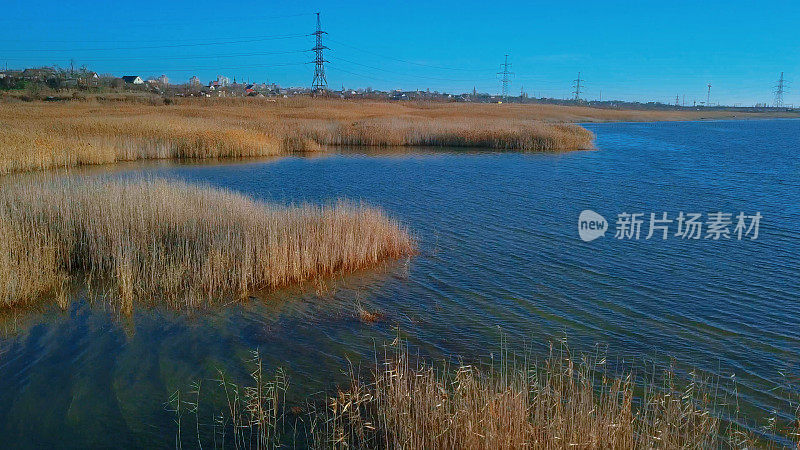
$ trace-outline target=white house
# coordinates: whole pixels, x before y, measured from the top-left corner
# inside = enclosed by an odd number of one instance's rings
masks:
[[[130,84],[139,85],[144,84],[144,80],[140,77],[138,76],[123,76],[122,78],[124,82]]]

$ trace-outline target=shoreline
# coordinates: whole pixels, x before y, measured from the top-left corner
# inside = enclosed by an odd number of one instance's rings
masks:
[[[649,123],[653,124],[662,123],[702,123],[725,122],[750,121],[784,120],[789,121],[796,120],[800,120],[800,114],[796,117],[767,116],[763,117],[731,117],[711,118],[689,119],[674,119],[652,120],[644,120],[638,121],[634,120],[624,121],[607,121],[573,122],[577,125],[585,126],[586,125],[609,124],[640,124]]]
[[[148,160],[192,161],[255,158],[327,153],[330,147],[447,147],[517,152],[554,153],[595,149],[594,135],[587,127],[593,124],[799,119],[800,112],[776,112],[685,111],[613,109],[545,104],[516,104],[397,102],[316,98],[256,99],[221,98],[217,99],[183,99],[171,105],[144,105],[129,101],[72,101],[63,103],[33,102],[0,103],[0,122],[9,124],[0,133],[0,175]]]
[[[404,146],[472,147],[525,152],[559,152],[593,147],[594,135],[583,127],[569,123],[550,123],[510,109],[501,109],[492,114],[483,106],[474,106],[470,109],[422,105],[408,106],[386,103],[353,103],[327,100],[290,99],[282,102],[265,102],[255,101],[230,106],[225,102],[188,101],[184,104],[167,106],[109,105],[90,103],[73,103],[65,105],[27,104],[0,105],[0,121],[10,124],[0,131],[0,174],[34,171],[58,167],[69,167],[154,159],[209,159],[320,153],[326,147],[354,146],[377,147]]]

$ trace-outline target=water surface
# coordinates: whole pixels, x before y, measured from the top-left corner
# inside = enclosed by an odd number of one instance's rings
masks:
[[[574,348],[588,350],[601,343],[615,360],[635,365],[674,363],[681,374],[693,369],[725,381],[735,376],[744,418],[757,422],[775,413],[786,420],[794,413],[789,385],[800,378],[800,120],[586,125],[597,134],[597,150],[555,154],[527,154],[456,150],[346,150],[328,156],[213,165],[144,164],[115,169],[114,176],[146,175],[181,179],[235,190],[265,201],[287,204],[306,202],[323,203],[345,198],[380,206],[407,226],[420,240],[419,256],[334,280],[325,287],[305,286],[270,294],[250,303],[192,315],[165,311],[139,311],[130,319],[77,299],[66,313],[51,308],[5,319],[0,348],[0,440],[15,445],[117,445],[174,446],[174,425],[162,406],[174,389],[185,386],[194,378],[212,376],[218,367],[244,377],[249,350],[259,348],[269,368],[285,367],[296,399],[342,382],[348,361],[369,365],[375,349],[401,332],[425,355],[483,358],[498,350],[501,334],[537,355],[545,355],[549,341],[566,335]],[[619,212],[668,213],[672,219],[680,212],[762,213],[758,240],[645,240],[647,223],[639,242],[613,239],[613,227]],[[594,242],[578,239],[577,217],[584,208],[596,211],[609,220],[612,231]],[[386,319],[376,325],[359,322],[356,304],[385,313]]]

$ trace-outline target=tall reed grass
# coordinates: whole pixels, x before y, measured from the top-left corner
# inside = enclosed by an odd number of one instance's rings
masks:
[[[213,429],[178,435],[177,441],[207,446],[210,434],[216,444],[225,435],[241,434],[236,448],[261,448],[266,439],[274,446],[297,441],[297,429],[301,429],[301,445],[321,449],[377,449],[392,448],[415,449],[631,449],[780,448],[788,442],[800,442],[800,423],[783,429],[772,428],[770,432],[787,440],[782,443],[765,439],[734,423],[721,420],[722,400],[713,396],[711,386],[694,377],[678,385],[675,374],[667,368],[657,379],[612,371],[600,355],[573,354],[566,346],[551,347],[550,355],[542,361],[516,361],[503,352],[499,363],[434,367],[416,359],[400,341],[376,368],[371,379],[363,382],[351,368],[351,381],[321,405],[311,398],[303,408],[286,404],[287,379],[280,369],[273,380],[264,378],[260,360],[255,357],[251,384],[237,385],[221,375],[215,384],[225,389],[224,401]],[[196,408],[201,402],[197,381],[190,392],[195,394],[186,405]],[[214,403],[206,401],[203,409],[215,408]],[[280,425],[293,422],[293,431]],[[269,411],[267,417],[253,412]],[[200,424],[197,417],[186,422]]]
[[[350,385],[332,397],[316,431],[315,442],[318,448],[403,448],[412,449],[453,448],[473,449],[662,448],[712,448],[722,444],[721,421],[710,413],[711,401],[694,382],[681,392],[670,381],[661,389],[649,389],[639,398],[634,393],[637,381],[633,375],[616,376],[606,373],[603,359],[554,351],[541,363],[503,359],[498,366],[463,365],[438,369],[426,364],[414,364],[407,349],[399,348],[374,375],[374,380],[363,382],[354,376]]]
[[[280,448],[282,443],[282,433],[285,427],[285,408],[288,380],[282,369],[278,369],[273,377],[269,377],[265,372],[260,354],[253,350],[253,357],[249,362],[251,366],[249,383],[235,383],[223,370],[218,370],[218,378],[211,380],[211,386],[201,380],[193,382],[189,390],[183,392],[179,389],[173,392],[164,406],[166,411],[173,414],[173,419],[176,425],[175,449],[183,448],[184,440],[193,447],[202,448],[205,440],[206,447],[215,448],[258,449]],[[207,401],[205,397],[209,391],[216,392],[223,399],[224,407],[218,413],[214,413],[210,431],[205,423],[201,425],[201,409]],[[185,423],[190,431],[183,433]]]
[[[498,365],[461,365],[436,368],[414,359],[401,342],[374,373],[372,380],[364,382],[352,374],[351,383],[332,397],[310,431],[315,448],[494,449],[531,449],[748,448],[781,448],[780,444],[765,440],[734,423],[724,423],[717,415],[722,409],[707,384],[693,377],[680,389],[673,371],[666,369],[660,377],[642,378],[631,372],[618,374],[608,369],[605,357],[598,355],[574,354],[564,345],[551,348],[550,355],[542,361],[516,361],[503,351]],[[799,421],[794,428],[774,430],[793,442],[800,442]]]
[[[23,306],[48,293],[65,302],[69,282],[83,280],[112,289],[122,311],[131,312],[134,303],[165,304],[175,308],[192,308],[223,299],[248,297],[252,292],[370,266],[385,260],[411,254],[415,245],[405,230],[378,209],[342,202],[328,206],[270,206],[233,192],[160,180],[108,180],[68,178],[59,180],[7,182],[0,188],[0,307]]]
[[[26,103],[0,104],[0,174],[15,172],[149,159],[192,158],[227,158],[283,155],[300,152],[318,152],[326,146],[349,145],[374,146],[438,146],[479,147],[519,151],[559,151],[592,148],[593,134],[578,125],[548,124],[521,110],[490,105],[467,107],[403,105],[384,102],[353,102],[317,99],[290,99],[269,102],[245,99],[237,101],[216,101],[182,100],[180,105],[149,106],[132,103],[110,103],[72,102],[65,104]]]

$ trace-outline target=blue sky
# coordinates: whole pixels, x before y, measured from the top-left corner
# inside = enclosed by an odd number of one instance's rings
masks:
[[[244,80],[277,82],[282,85],[309,86],[313,76],[312,53],[304,51],[313,47],[314,11],[321,11],[324,30],[328,31],[328,80],[331,87],[390,89],[426,89],[453,92],[477,91],[495,93],[501,89],[495,73],[507,52],[515,75],[510,91],[517,94],[522,87],[531,95],[561,98],[570,96],[571,86],[579,71],[586,82],[585,98],[674,102],[676,94],[688,104],[705,100],[707,83],[712,83],[712,102],[747,105],[773,101],[773,88],[782,70],[788,80],[800,80],[800,2],[788,1],[550,2],[414,2],[265,2],[230,4],[201,0],[182,2],[35,1],[5,0],[0,21],[0,66],[17,67],[57,64],[68,68],[70,58],[101,73],[136,74],[146,77],[165,74],[178,83],[196,74],[205,82],[219,74]],[[800,83],[785,96],[785,102],[800,106]]]

